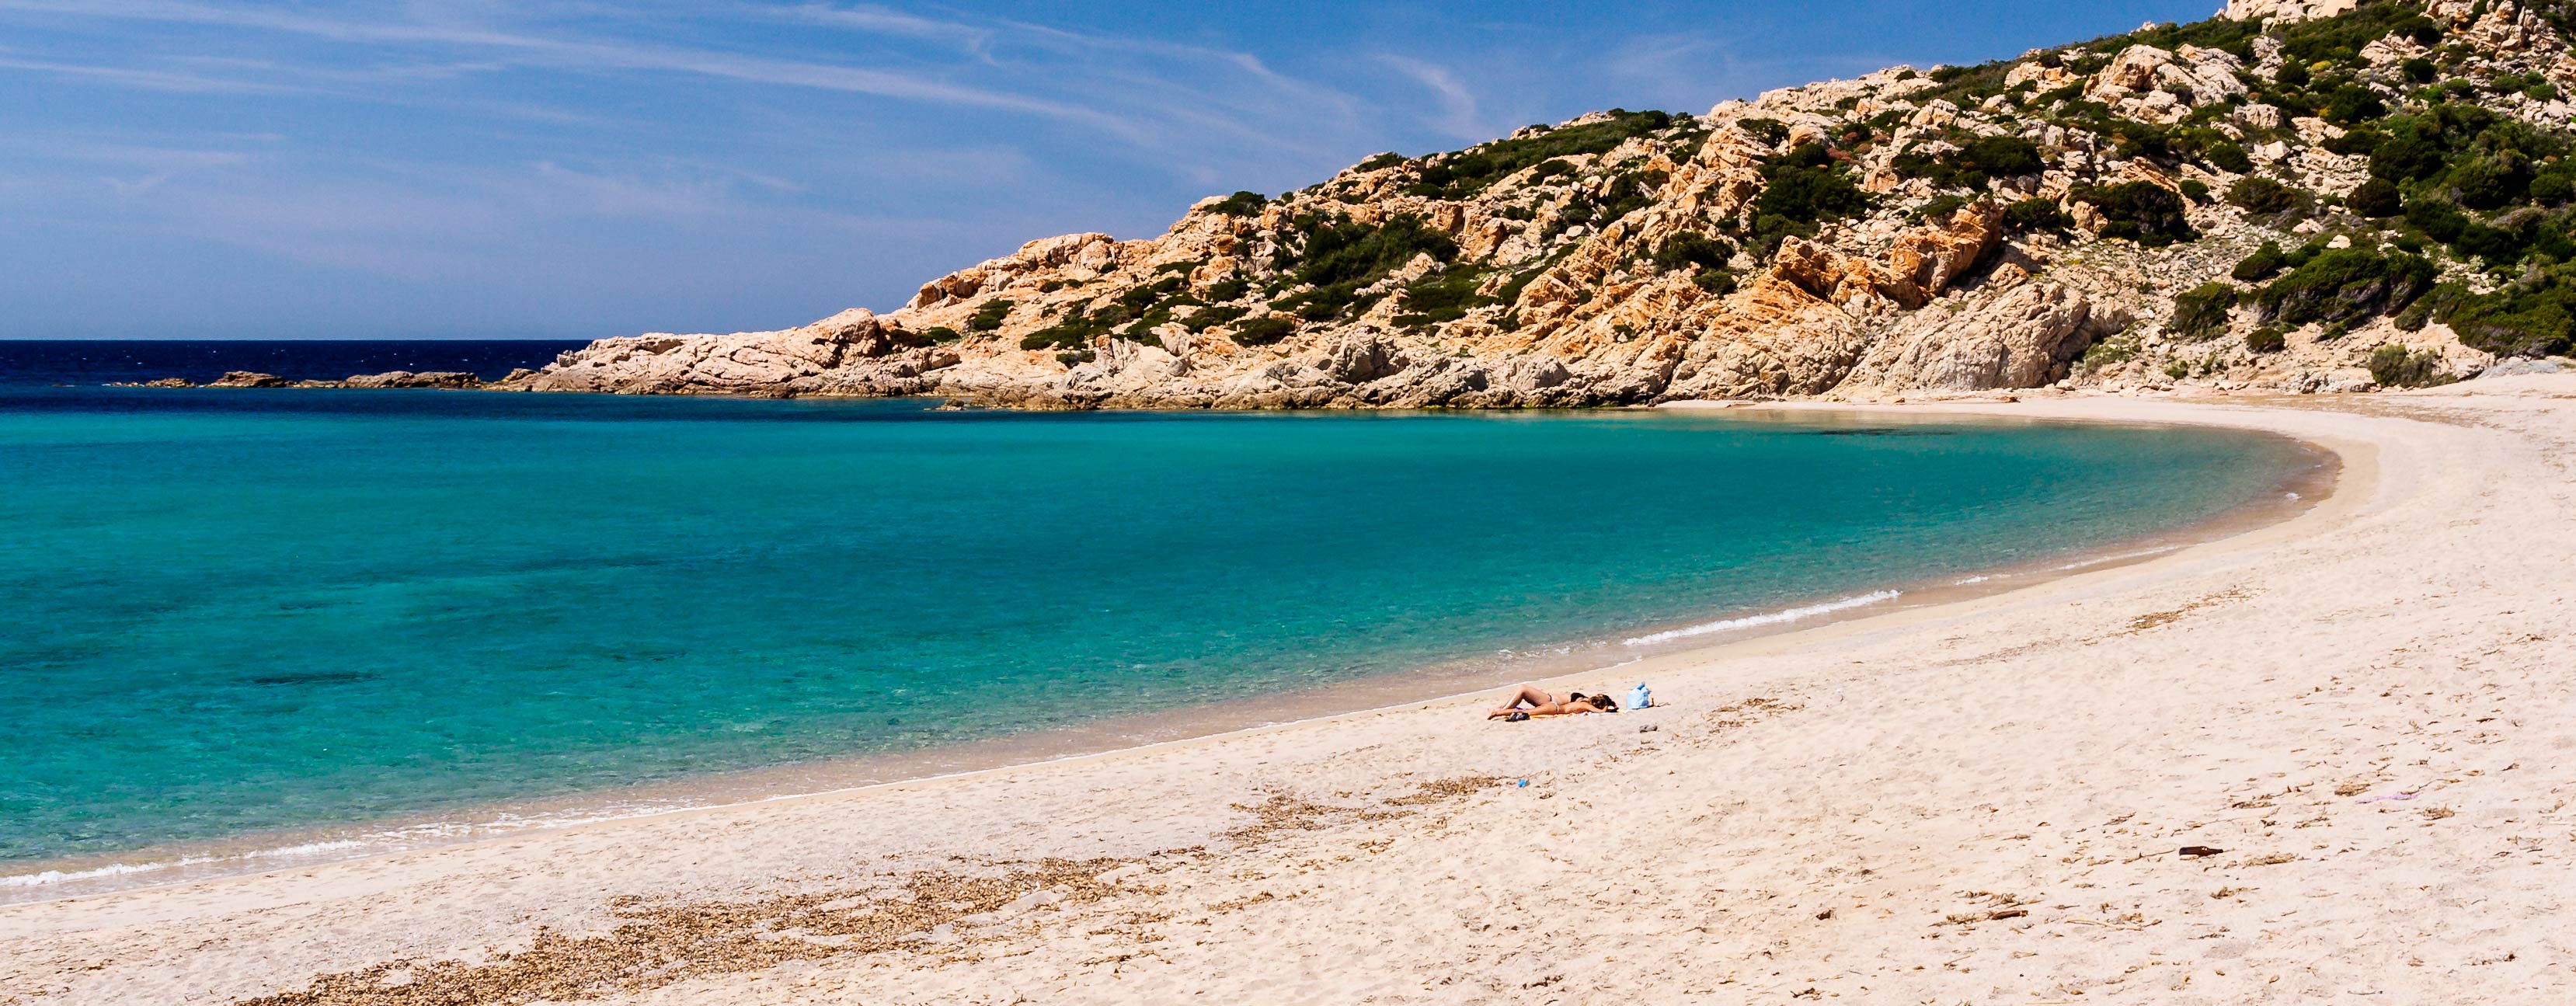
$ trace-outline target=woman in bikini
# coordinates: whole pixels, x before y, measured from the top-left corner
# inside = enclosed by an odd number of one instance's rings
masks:
[[[1562,700],[1524,683],[1503,704],[1489,711],[1488,719],[1506,719],[1517,713],[1533,717],[1567,715],[1617,711],[1617,703],[1605,694],[1571,693]]]

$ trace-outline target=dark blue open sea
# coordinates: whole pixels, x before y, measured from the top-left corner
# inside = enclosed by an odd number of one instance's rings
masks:
[[[231,371],[263,372],[294,380],[339,380],[355,375],[397,371],[472,371],[487,380],[496,380],[516,368],[539,369],[561,353],[584,346],[584,341],[346,340],[114,340],[0,341],[0,385],[95,385],[179,377],[203,384]]]
[[[1578,644],[1610,657],[1656,633],[2058,556],[2186,526],[2271,495],[2309,454],[2277,439],[2216,430],[1617,411],[1547,414],[1042,414],[929,410],[930,402],[653,399],[473,392],[114,389],[101,382],[248,369],[322,378],[389,369],[502,371],[547,361],[567,343],[0,344],[0,710],[0,873],[21,887],[46,868],[364,821],[467,818],[503,801],[578,796],[698,774],[946,745],[1466,661],[1513,674],[1513,653]]]

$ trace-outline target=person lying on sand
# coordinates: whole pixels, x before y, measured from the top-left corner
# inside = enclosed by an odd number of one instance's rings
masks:
[[[1508,718],[1517,713],[1532,717],[1566,715],[1618,711],[1616,701],[1604,694],[1571,693],[1561,700],[1530,685],[1525,684],[1518,687],[1506,703],[1489,711],[1488,719]]]

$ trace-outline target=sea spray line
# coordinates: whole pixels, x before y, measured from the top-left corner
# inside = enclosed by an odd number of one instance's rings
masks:
[[[96,868],[71,871],[47,870],[34,873],[0,876],[0,888],[32,887],[202,865],[224,861],[314,855],[367,847],[370,843],[357,840],[331,840],[276,848],[256,850],[231,856],[190,855],[174,860],[135,864],[113,863]]]
[[[245,863],[259,860],[316,857],[315,862],[357,857],[338,857],[331,854],[365,850],[396,851],[428,844],[494,837],[526,829],[549,830],[651,815],[665,811],[695,809],[699,804],[643,805],[629,809],[580,811],[561,816],[530,816],[506,815],[486,821],[442,820],[367,833],[356,838],[325,840],[224,855],[184,855],[176,859],[135,863],[116,862],[99,867],[69,871],[54,869],[22,874],[0,875],[0,889],[31,888],[224,863]]]
[[[115,876],[156,871],[216,862],[226,857],[192,856],[173,861],[136,864],[115,863],[91,869],[73,871],[47,870],[35,873],[0,876],[0,888],[14,888],[33,887]]]
[[[1782,623],[1892,600],[1901,596],[1901,591],[1881,590],[1817,604],[1757,615],[1728,619],[1649,634],[1624,640],[1625,645],[1636,646],[1757,626]]]
[[[2092,557],[2052,568],[2050,572],[2060,572],[2085,568],[2099,565],[2149,557],[2179,550],[2183,546],[2177,545],[2168,545],[2136,551],[2105,556]]]

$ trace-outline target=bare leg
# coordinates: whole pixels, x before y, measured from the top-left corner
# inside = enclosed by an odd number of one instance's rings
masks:
[[[1504,704],[1489,712],[1489,718],[1499,718],[1519,709],[1525,703],[1532,708],[1541,708],[1555,705],[1554,697],[1530,685],[1524,684],[1519,686]]]

